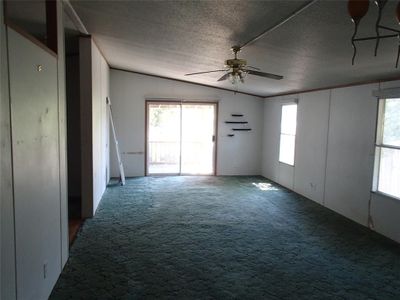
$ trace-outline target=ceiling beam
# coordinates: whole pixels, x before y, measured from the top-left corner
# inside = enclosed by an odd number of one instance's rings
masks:
[[[253,43],[270,33],[284,24],[289,21],[296,16],[301,13],[312,5],[319,0],[313,0],[308,2],[300,8],[290,14],[285,18],[274,25],[270,27],[256,36],[246,42],[239,47],[243,48]]]
[[[78,31],[82,34],[87,35],[89,35],[89,33],[78,15],[75,10],[72,6],[69,0],[62,0],[64,10],[67,15],[68,15]]]

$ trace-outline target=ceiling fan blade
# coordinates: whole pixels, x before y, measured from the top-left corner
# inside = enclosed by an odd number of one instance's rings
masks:
[[[227,73],[222,76],[222,77],[217,80],[218,81],[223,81],[227,79],[228,79],[230,73]]]
[[[252,66],[246,66],[246,68],[250,68],[251,69],[260,71],[262,69]]]
[[[269,73],[261,72],[253,70],[246,70],[247,73],[253,75],[264,77],[272,79],[280,80],[283,79],[283,76]]]
[[[198,72],[185,74],[185,76],[197,75],[202,74],[217,72],[227,71],[225,70],[227,69],[223,69],[219,70],[207,71],[202,72]]]

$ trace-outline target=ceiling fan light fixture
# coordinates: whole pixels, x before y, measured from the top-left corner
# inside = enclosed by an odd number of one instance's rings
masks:
[[[239,78],[240,76],[240,80],[243,84],[244,82],[244,80],[247,75],[247,72],[246,71],[242,71],[241,73],[240,71]]]
[[[233,73],[229,73],[229,80],[232,84],[236,84],[237,83],[237,79],[235,75]]]
[[[238,84],[240,82],[244,83],[244,79],[245,78],[241,77],[240,73],[236,72],[231,72],[229,75],[229,79],[232,84]]]

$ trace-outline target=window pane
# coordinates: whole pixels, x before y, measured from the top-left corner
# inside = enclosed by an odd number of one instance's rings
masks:
[[[385,103],[384,125],[383,132],[383,143],[389,145],[400,146],[400,99],[387,99]]]
[[[379,171],[379,175],[378,190],[387,194],[400,198],[400,150],[394,149],[385,148],[381,148],[381,155]]]
[[[281,128],[281,133],[295,135],[296,133],[296,125],[297,109],[297,105],[295,104],[291,104],[289,105],[283,105],[282,107]]]
[[[182,135],[181,142],[182,146],[181,151],[181,173],[188,174],[213,174],[214,154],[214,145],[213,138],[214,130],[215,108],[213,104],[206,105],[204,104],[182,104]]]
[[[291,135],[281,134],[280,139],[279,161],[285,163],[292,165],[294,165],[295,142],[295,136]]]

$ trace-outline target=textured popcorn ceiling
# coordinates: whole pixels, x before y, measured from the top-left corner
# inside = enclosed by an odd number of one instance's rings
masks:
[[[230,47],[235,44],[242,44],[278,22],[304,5],[308,1],[219,1],[72,1],[73,6],[112,67],[162,76],[230,89],[235,89],[230,82],[216,82],[221,73],[184,77],[185,73],[211,70],[223,67],[224,60],[231,56]],[[378,57],[373,57],[374,41],[359,43],[359,50],[355,66],[351,65],[352,48],[350,42],[353,29],[353,25],[347,13],[347,1],[320,0],[280,27],[247,47],[240,53],[240,57],[247,59],[249,64],[260,68],[264,71],[284,75],[284,79],[280,81],[248,76],[245,83],[239,85],[238,90],[245,92],[265,96],[280,93],[311,89],[370,80],[393,78],[400,73],[394,67],[398,43],[395,39],[382,40]],[[373,35],[377,9],[371,0],[369,12],[360,25],[360,35]],[[385,9],[383,18],[384,24],[400,29],[395,18],[395,8],[398,1],[389,1]]]

